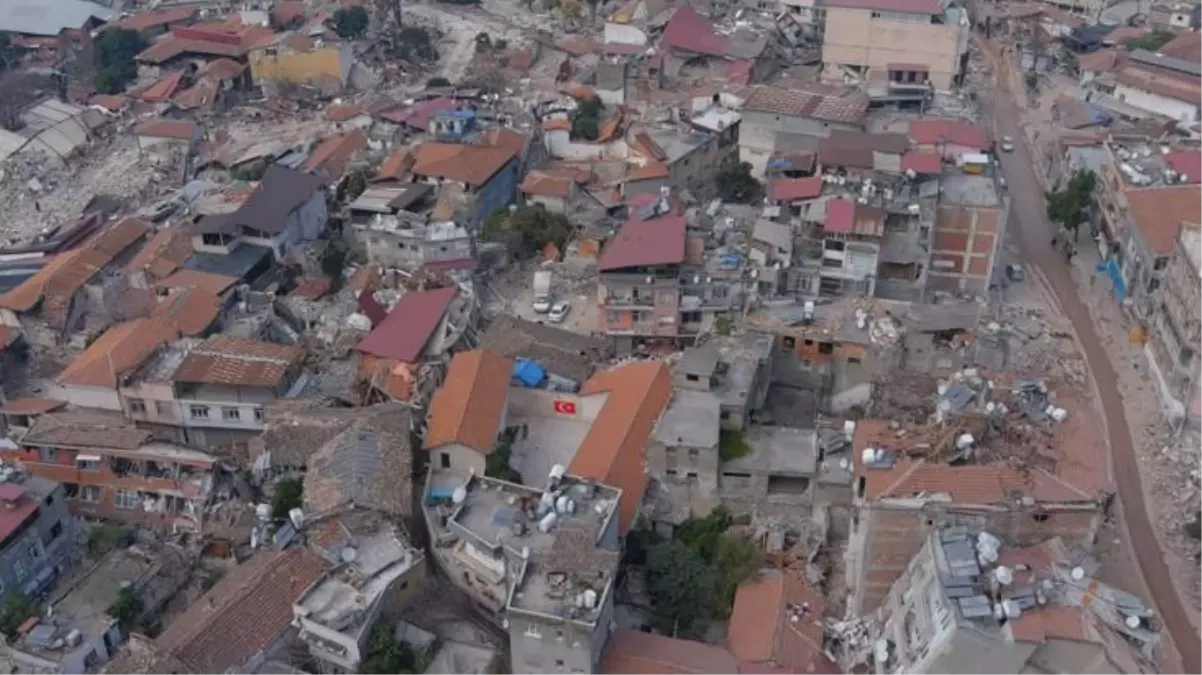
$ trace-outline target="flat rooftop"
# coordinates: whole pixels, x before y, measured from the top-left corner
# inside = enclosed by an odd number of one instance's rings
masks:
[[[996,187],[994,177],[987,175],[973,175],[954,172],[949,172],[944,175],[940,183],[943,204],[968,207],[984,208],[1000,206],[1001,202]]]
[[[578,419],[512,415],[507,420],[508,427],[525,425],[525,437],[514,441],[511,446],[511,464],[523,477],[526,482],[541,483],[556,465],[568,467],[592,425],[588,422]]]
[[[1117,171],[1126,187],[1142,188],[1197,183],[1202,172],[1202,152],[1198,147],[1178,146],[1158,143],[1151,139],[1115,139],[1110,142],[1110,149],[1114,156]]]
[[[710,448],[717,447],[719,439],[720,405],[719,398],[713,393],[678,389],[673,392],[667,408],[656,425],[653,436],[655,440],[667,446],[681,446],[699,448]]]
[[[374,606],[395,581],[405,574],[422,560],[422,554],[412,546],[402,532],[385,523],[373,531],[353,533],[353,544],[347,530],[348,540],[334,552],[345,563],[324,574],[296,603],[297,614],[326,627],[358,638],[371,624],[371,613],[365,610]],[[342,529],[342,523],[329,523],[330,527]]]
[[[816,475],[818,467],[818,449],[817,430],[775,426],[771,427],[750,427],[744,434],[744,440],[751,449],[750,453],[739,458],[724,462],[722,466],[723,470],[747,471],[808,476]]]

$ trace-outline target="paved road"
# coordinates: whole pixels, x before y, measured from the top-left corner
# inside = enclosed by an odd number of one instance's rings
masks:
[[[1035,267],[1047,282],[1065,316],[1071,321],[1083,349],[1103,408],[1120,504],[1133,549],[1147,586],[1181,656],[1184,673],[1202,673],[1202,647],[1187,610],[1186,602],[1178,596],[1150,521],[1140,480],[1139,470],[1113,366],[1099,339],[1091,317],[1077,293],[1077,289],[1062,255],[1051,250],[1051,240],[1054,230],[1047,218],[1042,188],[1037,180],[1025,143],[1021,142],[1020,112],[1008,90],[1006,73],[1003,69],[997,79],[1000,91],[994,97],[993,114],[996,133],[1016,138],[1015,152],[1001,155],[1001,163],[1012,197],[1011,215],[1008,226],[1015,235],[1027,265]]]

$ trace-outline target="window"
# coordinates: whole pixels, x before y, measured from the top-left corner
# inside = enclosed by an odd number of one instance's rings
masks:
[[[140,501],[136,492],[123,490],[118,490],[116,496],[115,504],[116,508],[128,510],[135,509],[138,507]]]
[[[690,382],[699,382],[699,376],[695,374],[687,374],[686,376],[686,380]]]
[[[841,240],[827,239],[825,242],[825,250],[832,251],[845,251],[845,242]]]
[[[96,503],[100,503],[100,490],[99,486],[91,485],[83,485],[78,492],[78,499],[83,502]]]
[[[699,450],[690,448],[688,451],[690,461],[695,463],[699,457]]]
[[[1036,522],[1046,522],[1049,518],[1048,514],[1044,513],[1037,513],[1032,515],[1032,519]]]
[[[555,662],[556,667],[563,668],[564,666],[564,661],[561,659],[556,659]]]
[[[173,417],[172,407],[169,402],[161,401],[156,401],[155,404],[156,412],[156,416],[161,417]]]
[[[819,345],[819,354],[833,354],[834,348],[833,343],[827,342],[820,342]]]
[[[257,422],[263,422],[263,410],[260,408],[255,408],[253,412],[254,416],[254,420]]]
[[[209,410],[208,406],[198,405],[190,405],[190,415],[192,419],[209,419]]]
[[[44,504],[48,507],[53,506],[54,502],[54,495],[49,493],[44,500]]]
[[[56,522],[50,529],[51,540],[57,539],[58,537],[62,535],[63,530],[63,526],[61,522]]]
[[[861,359],[856,357],[848,357],[847,359],[847,363],[850,364],[857,364],[855,365],[861,364]]]
[[[561,630],[557,630],[556,633],[556,639],[559,641],[563,641],[564,637],[564,632]]]
[[[449,453],[443,452],[440,455],[440,465],[442,469],[447,469],[451,468],[451,459]]]
[[[723,421],[729,421],[730,419],[730,412],[728,411],[721,411],[720,414],[720,420]]]
[[[1153,279],[1149,279],[1147,286],[1147,292],[1154,292],[1158,288],[1160,284],[1160,280],[1156,278],[1151,278]]]
[[[127,403],[128,409],[130,414],[136,414],[140,415],[146,413],[146,407],[143,399],[137,398],[128,398]]]
[[[795,338],[790,336],[785,336],[782,341],[785,348],[790,349],[794,349],[796,344]]]
[[[542,635],[541,631],[536,627],[532,625],[526,627],[524,634],[525,636],[530,638],[537,639],[541,639]]]
[[[40,557],[42,553],[37,541],[30,541],[27,547],[27,551],[30,559],[36,561]]]
[[[77,470],[95,471],[99,470],[100,466],[100,461],[97,459],[92,459],[96,456],[77,456],[76,461],[76,466]]]
[[[671,468],[666,470],[666,475],[674,477],[678,474],[677,470],[673,468]]]
[[[222,419],[228,421],[240,421],[241,417],[240,409],[235,407],[222,407]]]
[[[40,449],[40,460],[43,462],[55,462],[57,459],[57,450],[54,448],[48,448],[44,447]]]

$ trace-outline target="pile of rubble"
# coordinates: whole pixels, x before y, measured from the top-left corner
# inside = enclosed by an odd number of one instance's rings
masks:
[[[151,200],[179,181],[179,168],[170,164],[159,164],[157,155],[140,154],[133,136],[124,136],[110,141],[103,141],[92,147],[85,159],[68,162],[65,166],[52,164],[39,156],[13,155],[0,165],[0,203],[5,204],[5,217],[0,228],[0,246],[12,246],[26,243],[47,229],[67,224],[79,218],[94,198],[101,195],[121,200],[130,204],[138,204]]]
[[[1088,371],[1085,363],[1078,351],[1071,332],[1062,322],[1056,322],[1046,317],[1043,311],[1028,307],[1003,305],[1000,309],[999,320],[996,324],[996,329],[1005,329],[1008,354],[1008,369],[1022,376],[1036,376],[1065,381],[1083,392],[1088,385]]]

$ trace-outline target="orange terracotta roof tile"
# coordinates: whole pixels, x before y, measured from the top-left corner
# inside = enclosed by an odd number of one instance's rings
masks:
[[[425,143],[417,147],[415,154],[415,161],[411,171],[418,175],[452,180],[475,186],[483,185],[517,156],[509,148],[445,143]]]
[[[373,181],[402,180],[406,173],[412,168],[414,160],[413,153],[407,148],[397,148],[390,153],[380,167]]]
[[[334,122],[345,122],[358,116],[364,114],[362,107],[354,104],[337,104],[326,108],[324,115],[326,120]]]
[[[640,180],[665,179],[670,177],[670,173],[668,167],[662,163],[657,161],[650,161],[627,174],[627,180],[635,181]]]
[[[201,288],[188,288],[178,289],[159,301],[151,315],[173,322],[180,334],[190,337],[202,336],[215,324],[221,312],[222,302],[220,297]]]
[[[600,672],[606,675],[653,675],[728,674],[737,672],[737,664],[732,654],[724,649],[701,642],[668,637],[656,634],[627,629],[614,632],[603,649]]]
[[[607,398],[572,460],[568,471],[575,475],[592,478],[623,490],[619,505],[619,531],[624,534],[634,522],[646,488],[645,447],[655,424],[666,407],[672,391],[671,377],[667,366],[661,362],[643,362],[630,364],[594,374],[582,387],[581,396],[607,394]]]
[[[487,455],[493,451],[501,420],[505,411],[507,393],[514,363],[509,359],[486,349],[476,349],[454,355],[445,380],[432,398],[427,417],[426,448],[431,450],[454,442]]]
[[[34,308],[43,299],[46,287],[49,282],[59,271],[67,268],[80,257],[83,252],[80,248],[57,255],[32,276],[0,296],[0,307],[16,312],[27,312]]]
[[[277,388],[283,384],[289,374],[298,368],[305,355],[305,350],[301,347],[281,345],[221,334],[211,337],[192,349],[172,375],[173,382],[220,384],[244,386]]]
[[[130,272],[145,271],[153,278],[162,278],[182,267],[192,255],[192,239],[180,226],[169,226],[158,231],[126,264],[125,269]]]
[[[520,188],[523,194],[537,196],[560,198],[566,199],[570,197],[574,182],[571,178],[553,176],[537,171],[532,171],[524,179]]]
[[[784,570],[764,569],[754,578],[738,587],[727,635],[731,650],[740,662],[779,667],[794,673],[840,673],[840,669],[825,656],[823,649],[823,630],[821,624],[825,611],[825,600],[806,584],[802,572],[791,569]],[[808,607],[804,614],[796,615],[790,607]]]
[[[292,628],[293,602],[330,567],[323,559],[304,548],[292,548],[282,551],[267,551],[258,553],[226,574],[210,591],[189,606],[155,641],[156,646],[187,665],[194,672],[225,672],[239,669],[277,642]]]
[[[177,337],[176,328],[170,323],[158,318],[146,318],[115,325],[98,338],[63,370],[57,379],[58,385],[75,386],[88,386],[115,389],[121,377],[135,369],[161,345]]]
[[[497,128],[486,130],[482,136],[481,144],[487,146],[505,149],[511,152],[516,156],[520,156],[525,151],[527,142],[527,137],[521,133],[509,128]]]
[[[1202,191],[1195,185],[1125,190],[1125,194],[1133,220],[1151,250],[1158,255],[1168,255],[1172,253],[1180,224],[1184,222],[1199,222],[1202,218]]]
[[[25,415],[40,414],[57,410],[66,406],[65,402],[54,399],[42,398],[20,398],[9,400],[0,406],[0,414]]]
[[[305,164],[305,168],[311,171],[323,171],[332,179],[340,178],[345,172],[350,161],[354,155],[367,148],[367,136],[360,128],[347,133],[328,138],[318,145],[310,155]]]
[[[238,278],[210,273],[189,269],[181,269],[168,277],[158,282],[157,286],[164,289],[183,288],[200,288],[215,296],[219,296],[239,282]]]

